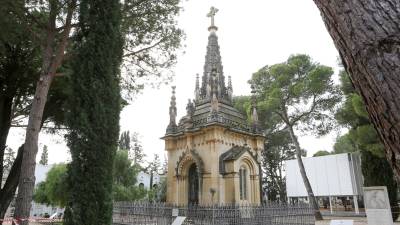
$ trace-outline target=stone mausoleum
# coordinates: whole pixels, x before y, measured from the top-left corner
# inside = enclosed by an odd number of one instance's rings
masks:
[[[197,75],[195,85],[195,95],[193,101],[189,100],[186,108],[188,113],[177,122],[176,118],[177,114],[175,91],[175,86],[173,89],[169,111],[170,121],[164,137],[166,150],[168,154],[167,194],[167,202],[179,204],[216,204],[233,203],[237,204],[260,203],[261,197],[260,153],[263,149],[265,139],[258,127],[258,120],[256,108],[256,100],[253,92],[251,112],[251,122],[247,121],[245,116],[233,107],[233,91],[230,76],[226,85],[220,53],[217,34],[217,28],[214,24],[214,16],[218,9],[212,8],[208,15],[211,19],[206,56],[201,84]]]

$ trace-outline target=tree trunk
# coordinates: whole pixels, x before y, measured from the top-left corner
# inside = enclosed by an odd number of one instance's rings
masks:
[[[35,176],[36,157],[38,150],[38,139],[43,112],[47,97],[48,92],[53,78],[54,77],[46,73],[41,75],[36,87],[35,95],[30,113],[29,118],[25,140],[25,144],[24,153],[22,159],[21,172],[19,182],[19,188],[18,192],[14,218],[19,219],[24,219],[29,217],[35,181]],[[25,220],[22,224],[28,224]]]
[[[305,168],[301,157],[301,150],[297,137],[294,132],[292,126],[288,126],[288,131],[289,129],[290,136],[295,146],[296,150],[296,156],[300,170],[301,175],[307,192],[310,203],[314,210],[314,215],[316,220],[323,220],[322,216],[320,212],[319,208],[310,183],[306,174]]]
[[[4,217],[8,207],[13,199],[17,188],[19,179],[23,153],[23,146],[25,145],[21,145],[18,150],[17,156],[13,164],[9,174],[3,188],[0,191],[0,225],[2,224],[1,219],[4,219]]]
[[[0,98],[0,184],[2,183],[1,182],[3,178],[4,166],[3,164],[4,160],[4,156],[7,138],[11,124],[11,120],[12,102],[12,98],[8,98],[4,96]],[[0,186],[0,190],[1,188],[1,184]]]
[[[19,181],[18,195],[17,196],[14,217],[17,220],[29,218],[30,214],[31,204],[35,182],[35,177],[36,157],[38,150],[38,138],[41,126],[44,108],[47,100],[48,91],[58,69],[62,62],[70,33],[72,16],[76,6],[76,0],[72,0],[68,2],[67,15],[65,21],[65,26],[60,39],[56,38],[56,20],[60,9],[58,7],[52,0],[49,5],[50,10],[46,32],[46,38],[42,50],[43,61],[41,69],[41,74],[39,80],[36,85],[36,89],[29,116],[28,124],[26,132],[23,157],[22,158],[21,171]],[[26,225],[30,223],[27,221],[21,221],[20,225]]]
[[[400,0],[381,0],[377,1],[365,0],[314,0],[321,13],[326,26],[339,52],[346,70],[347,70],[356,89],[363,98],[371,121],[374,125],[379,135],[385,146],[386,152],[386,156],[397,178],[400,183],[400,76]]]

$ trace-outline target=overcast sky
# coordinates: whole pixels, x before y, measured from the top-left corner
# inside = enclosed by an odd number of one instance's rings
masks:
[[[171,95],[171,85],[176,85],[178,118],[184,115],[187,100],[194,97],[195,73],[202,74],[208,37],[208,27],[211,21],[206,16],[211,6],[215,6],[219,11],[215,18],[225,76],[231,75],[234,95],[247,95],[251,92],[247,82],[253,73],[264,66],[283,62],[292,54],[304,53],[310,55],[315,61],[334,68],[337,77],[338,68],[337,61],[338,53],[324,25],[317,8],[311,0],[189,0],[182,3],[183,10],[178,20],[180,26],[186,33],[184,53],[179,56],[177,65],[173,70],[175,74],[172,84],[163,86],[158,89],[147,88],[121,112],[121,131],[128,130],[139,133],[146,154],[151,156],[156,153],[164,157],[164,142],[159,138],[164,135],[166,127],[169,121],[168,109]],[[63,135],[54,136],[41,134],[40,139],[38,159],[40,155],[43,144],[49,145],[49,162],[53,163],[67,161],[70,157],[63,140]],[[314,152],[322,149],[331,151],[337,133],[333,133],[323,138],[304,136],[299,138],[302,147],[307,150],[310,157]],[[24,138],[24,130],[12,129],[8,144],[16,150]]]

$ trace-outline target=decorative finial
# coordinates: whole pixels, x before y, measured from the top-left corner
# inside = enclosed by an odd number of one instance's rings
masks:
[[[211,11],[207,14],[208,15],[206,16],[211,18],[211,26],[207,29],[210,31],[216,31],[217,29],[217,28],[214,23],[214,18],[216,14],[219,10],[217,8],[213,7],[211,7],[210,10]]]
[[[194,113],[195,109],[195,107],[191,100],[189,98],[188,101],[186,108],[188,117],[189,116],[192,117]]]
[[[251,89],[252,89],[251,93],[252,93],[251,101],[252,109],[252,115],[251,119],[252,123],[252,127],[254,132],[258,132],[259,125],[257,109],[257,104],[256,93],[255,88],[253,84],[251,84]]]
[[[233,89],[232,85],[231,76],[228,76],[228,85],[227,90],[228,98],[231,102],[232,101],[233,93]]]
[[[177,112],[176,103],[175,90],[176,86],[172,86],[172,93],[169,110],[170,120],[170,122],[167,128],[167,132],[173,132],[176,128],[177,127],[176,122]]]
[[[199,74],[196,74],[196,78],[195,89],[195,102],[197,102],[200,98],[200,87],[199,78]]]

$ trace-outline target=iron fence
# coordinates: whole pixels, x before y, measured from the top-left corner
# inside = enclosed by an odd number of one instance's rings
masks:
[[[113,220],[113,225],[171,225],[176,216],[186,216],[185,225],[315,225],[313,211],[309,206],[304,204],[294,205],[288,205],[275,203],[271,203],[263,205],[216,205],[202,206],[198,205],[182,206],[171,205],[162,203],[126,202],[119,202],[114,203]]]

